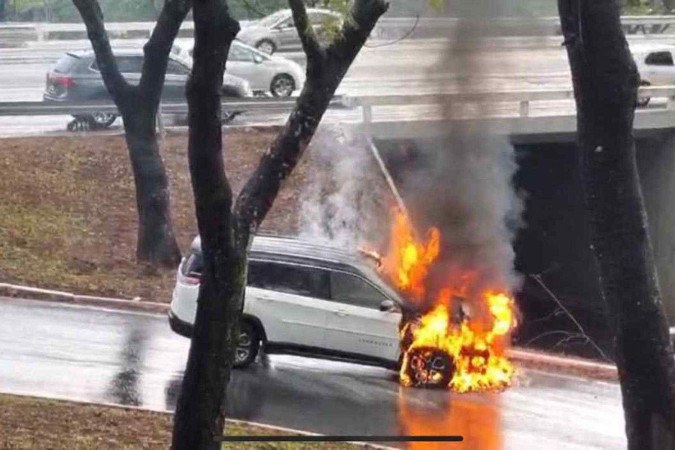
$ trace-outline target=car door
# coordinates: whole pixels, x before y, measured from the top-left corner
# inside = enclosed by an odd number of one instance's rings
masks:
[[[675,84],[675,68],[671,51],[657,51],[648,54],[645,58],[644,63],[645,72],[641,74],[642,78],[647,79],[652,85]]]
[[[278,24],[275,28],[279,38],[280,49],[291,49],[300,48],[301,44],[299,36],[295,27],[293,18],[289,17]]]
[[[329,288],[328,272],[318,268],[274,261],[253,260],[249,262],[248,285],[246,292],[245,313],[260,319],[266,334],[268,342],[292,346],[323,348],[325,340],[325,327],[330,304],[328,300]]]
[[[188,67],[175,60],[171,59],[168,62],[164,85],[162,93],[162,99],[173,100],[183,100],[185,97],[185,90],[186,84],[190,71]]]
[[[131,84],[136,85],[139,83],[143,65],[143,56],[139,55],[135,55],[131,56],[121,56],[116,58],[119,71],[123,74],[126,80]]]
[[[363,277],[350,273],[339,271],[331,271],[330,280],[332,308],[328,315],[328,320],[326,326],[326,347],[332,350],[353,354],[394,361],[398,360],[399,348],[398,328],[401,317],[399,310],[380,311],[383,302],[390,299],[381,290]]]
[[[260,71],[258,67],[258,63],[255,62],[253,52],[243,46],[233,43],[230,48],[227,63],[227,72],[232,75],[239,77],[249,82],[252,90],[265,90],[269,88],[269,84],[264,84],[260,76]]]

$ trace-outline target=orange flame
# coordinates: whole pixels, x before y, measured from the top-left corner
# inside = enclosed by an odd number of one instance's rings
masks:
[[[425,284],[430,267],[439,255],[440,245],[440,231],[434,227],[429,230],[426,243],[418,243],[414,236],[414,230],[407,216],[401,212],[397,211],[391,235],[391,241],[387,255],[383,258],[381,270],[389,275],[396,287],[410,299],[419,302],[424,298],[426,291]]]
[[[448,386],[456,392],[502,389],[510,385],[514,372],[514,367],[503,354],[510,341],[510,334],[515,327],[515,302],[508,294],[500,290],[485,290],[471,298],[463,298],[475,287],[476,273],[466,272],[449,276],[446,288],[440,290],[433,307],[417,321],[406,323],[401,329],[403,360],[399,378],[403,385],[409,386],[414,384],[409,375],[410,355],[416,349],[438,349],[450,357],[454,370]],[[396,211],[389,251],[384,258],[380,269],[404,296],[418,305],[428,296],[428,272],[440,254],[440,232],[434,228],[428,231],[426,242],[418,242],[415,238],[411,222],[402,212]],[[466,316],[465,306],[486,312],[481,319]],[[452,315],[456,309],[460,313]]]

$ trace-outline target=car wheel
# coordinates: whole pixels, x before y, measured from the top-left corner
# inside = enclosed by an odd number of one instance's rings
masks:
[[[264,40],[259,41],[255,46],[256,49],[262,52],[270,55],[274,53],[276,50],[276,45],[271,41],[267,39],[262,39]]]
[[[260,335],[255,327],[249,322],[243,322],[240,327],[239,339],[235,351],[234,368],[244,368],[250,365],[255,359],[258,353],[260,344]]]
[[[104,129],[110,127],[114,122],[117,118],[117,115],[113,113],[106,113],[98,112],[90,115],[78,115],[74,116],[76,120],[89,122],[91,124],[91,128],[96,129]]]
[[[290,76],[286,74],[281,74],[276,76],[275,76],[271,83],[270,88],[271,93],[275,97],[290,97],[295,89],[295,83],[294,79]]]
[[[408,355],[408,363],[405,368],[406,374],[412,382],[413,386],[431,388],[446,388],[449,384],[455,372],[455,365],[451,356],[444,352],[436,348],[428,347],[419,347],[410,351]]]

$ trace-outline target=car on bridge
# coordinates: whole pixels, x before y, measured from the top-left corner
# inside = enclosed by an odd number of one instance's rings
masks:
[[[237,35],[238,39],[262,52],[269,54],[280,51],[298,50],[302,48],[301,42],[294,23],[291,10],[283,9],[261,19],[246,24]],[[308,8],[307,12],[310,23],[320,40],[325,40],[331,33],[331,28],[336,28],[342,25],[342,16],[334,11],[324,9]]]
[[[110,96],[103,81],[93,50],[68,52],[61,57],[48,73],[46,79],[46,88],[42,98],[46,102],[74,102],[92,100],[109,100]],[[162,100],[185,100],[185,86],[192,66],[181,57],[180,49],[175,46],[170,54],[162,94]],[[119,70],[131,84],[139,84],[144,58],[143,49],[133,49],[115,49],[114,53]],[[225,74],[222,90],[223,96],[234,97],[252,97],[252,91],[247,81],[233,75]],[[90,123],[97,128],[108,128],[116,119],[118,114],[106,112],[96,112],[91,114],[74,114],[75,119]]]
[[[399,370],[401,362],[401,342],[405,345],[409,322],[414,326],[418,314],[390,287],[382,280],[373,266],[364,256],[292,238],[265,236],[256,236],[253,241],[249,255],[248,276],[239,340],[235,354],[234,367],[243,368],[253,363],[261,347],[267,353],[282,353],[356,362]],[[173,331],[185,337],[191,336],[197,309],[197,301],[203,264],[200,237],[193,241],[189,256],[180,263],[169,313],[169,321]],[[420,348],[422,362],[411,366],[409,370],[420,370],[423,374],[408,374],[411,378],[429,380],[429,385],[446,386],[455,370],[451,357],[443,352]],[[437,378],[430,371],[441,374]]]
[[[659,86],[666,85],[670,86],[675,85],[675,66],[673,57],[673,53],[675,46],[663,45],[656,46],[640,47],[636,46],[632,48],[635,61],[641,78],[640,86]],[[646,96],[641,96],[638,101],[638,106],[646,106],[651,99]]]
[[[227,73],[248,81],[252,90],[256,93],[265,94],[269,93],[275,97],[288,97],[303,87],[305,80],[305,71],[298,63],[277,55],[272,56],[257,50],[236,39],[232,42],[227,61]],[[180,39],[175,45],[187,60],[191,61],[194,39]]]

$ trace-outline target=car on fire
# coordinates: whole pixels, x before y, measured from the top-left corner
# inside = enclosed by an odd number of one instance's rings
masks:
[[[268,354],[283,353],[357,362],[399,370],[402,360],[401,344],[406,345],[415,326],[418,312],[410,308],[397,292],[384,282],[370,262],[361,255],[292,238],[265,236],[257,236],[253,241],[249,256],[248,277],[239,341],[235,354],[234,367],[243,368],[253,363],[261,348]],[[191,336],[196,313],[202,265],[201,241],[198,236],[192,243],[190,253],[179,265],[169,316],[170,325],[174,332],[187,337]],[[407,355],[410,361],[406,368],[412,384],[447,386],[454,368],[451,356],[435,348],[420,348]]]

